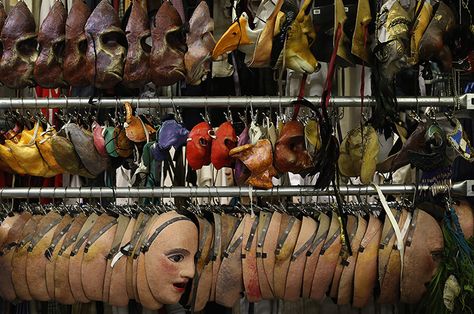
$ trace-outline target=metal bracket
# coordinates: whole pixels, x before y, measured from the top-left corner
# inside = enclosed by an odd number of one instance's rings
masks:
[[[467,110],[474,110],[474,93],[469,93],[462,96],[463,101]]]

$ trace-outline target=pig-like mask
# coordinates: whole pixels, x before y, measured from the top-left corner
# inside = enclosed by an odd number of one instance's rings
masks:
[[[130,17],[126,29],[126,36],[128,44],[128,49],[123,78],[123,84],[128,87],[133,88],[138,88],[144,85],[150,81],[149,62],[151,47],[147,42],[150,36],[149,22],[147,13],[140,4],[138,1],[133,1]]]
[[[66,87],[67,85],[63,78],[63,63],[65,48],[65,27],[67,16],[67,12],[61,1],[56,1],[49,13],[41,25],[38,36],[39,50],[39,55],[36,61],[34,71],[34,78],[39,85],[46,88],[51,88]]]
[[[279,140],[276,142],[274,155],[275,167],[279,172],[290,172],[298,174],[312,167],[312,159],[305,146],[304,127],[299,121],[293,120],[288,122],[283,126]]]
[[[7,17],[0,36],[3,51],[0,63],[0,76],[1,80],[7,87],[17,89],[35,85],[33,78],[33,71],[35,62],[38,56],[37,48],[37,37],[35,32],[36,28],[34,18],[24,1],[20,1],[10,12]]]
[[[171,85],[185,78],[184,55],[186,51],[185,39],[182,30],[182,21],[177,11],[169,1],[164,1],[156,15],[152,30],[152,38],[151,75],[153,83],[158,86],[166,86]]]
[[[198,85],[207,78],[207,74],[210,72],[211,56],[212,51],[215,45],[215,41],[212,35],[212,32],[214,28],[214,23],[210,15],[209,9],[205,1],[201,1],[195,10],[189,22],[190,29],[186,36],[186,42],[188,49],[184,57],[186,72],[186,82],[192,85]]]
[[[63,70],[64,79],[72,86],[84,86],[89,85],[89,81],[83,70],[86,61],[87,39],[84,30],[85,25],[91,13],[89,7],[81,0],[75,0],[72,6],[66,21],[66,50],[64,62],[64,72]]]
[[[188,162],[192,169],[196,170],[200,169],[204,166],[209,165],[211,161],[211,149],[212,139],[210,134],[212,134],[212,129],[208,122],[201,122],[194,127],[189,134],[187,139],[186,150],[186,157]]]
[[[86,23],[85,30],[87,40],[86,63],[86,73],[88,80],[98,88],[103,89],[111,88],[122,81],[127,44],[125,35],[120,26],[120,21],[115,11],[107,0],[102,0],[92,13]]]

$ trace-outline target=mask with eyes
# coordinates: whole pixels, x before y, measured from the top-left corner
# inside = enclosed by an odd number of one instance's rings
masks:
[[[17,89],[35,85],[33,78],[33,71],[35,62],[39,54],[36,49],[37,45],[36,27],[34,18],[24,1],[20,1],[10,12],[7,17],[3,28],[0,37],[2,43],[3,49],[0,65],[0,76],[1,80],[7,87]]]
[[[124,85],[130,88],[138,88],[144,85],[150,81],[149,66],[149,62],[151,47],[147,42],[150,37],[149,22],[147,14],[138,1],[133,1],[130,17],[126,29],[126,36],[128,44],[128,48],[127,57],[125,63],[123,82]]]
[[[88,80],[98,88],[103,89],[112,88],[118,83],[122,81],[127,45],[126,37],[120,26],[120,21],[114,9],[107,0],[102,0],[92,13],[84,26],[87,40],[86,61],[86,73]]]
[[[165,0],[156,14],[152,29],[152,43],[151,66],[151,75],[153,83],[158,86],[166,86],[171,85],[185,78],[184,55],[187,49],[183,32],[183,28],[181,19],[177,11],[170,2]]]
[[[237,142],[238,140],[236,135],[235,130],[231,122],[228,121],[221,124],[215,133],[215,137],[212,144],[211,153],[211,161],[217,171],[223,167],[232,167],[234,163],[233,158],[229,156],[229,151],[237,146]]]
[[[275,146],[274,158],[275,160],[275,168],[280,172],[290,172],[298,174],[312,167],[312,159],[305,146],[304,126],[298,121],[293,120],[288,122],[283,126],[280,137]]]
[[[186,42],[188,49],[184,57],[184,59],[186,70],[186,82],[192,85],[198,85],[207,78],[207,75],[210,71],[211,62],[210,57],[216,43],[212,35],[212,32],[214,28],[214,23],[210,15],[209,9],[205,1],[202,1],[196,8],[189,22],[189,27],[190,29],[186,36]]]
[[[82,71],[86,60],[87,39],[84,31],[84,27],[91,13],[89,7],[81,0],[75,0],[72,6],[66,21],[66,44],[63,71],[64,79],[72,86],[85,86],[89,84],[89,81]]]
[[[67,12],[61,1],[56,1],[41,26],[38,35],[39,51],[39,55],[36,61],[34,71],[34,78],[39,85],[46,88],[66,87],[67,85],[63,78],[63,63],[65,43],[65,25],[67,17]]]
[[[212,141],[211,134],[212,130],[210,125],[206,122],[201,122],[194,127],[189,134],[187,141],[186,148],[186,157],[189,164],[193,170],[197,170],[202,168],[202,167],[210,164],[211,160],[211,147]]]

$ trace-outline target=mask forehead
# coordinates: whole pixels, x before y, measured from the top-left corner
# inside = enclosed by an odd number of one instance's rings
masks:
[[[20,1],[10,12],[7,17],[0,37],[2,40],[14,40],[19,38],[26,34],[34,34],[36,29],[36,25],[33,16],[24,1]]]

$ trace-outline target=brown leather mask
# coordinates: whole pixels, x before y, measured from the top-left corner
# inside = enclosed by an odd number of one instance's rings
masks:
[[[130,17],[126,29],[126,34],[128,45],[128,50],[125,64],[123,80],[124,85],[131,88],[138,88],[144,85],[150,81],[149,62],[151,47],[146,41],[150,36],[149,20],[148,19],[147,13],[139,3],[141,2],[133,1]]]
[[[286,123],[283,127],[279,139],[276,144],[274,156],[275,162],[275,168],[280,172],[290,172],[298,174],[311,167],[312,163],[312,159],[305,146],[304,127],[299,121],[293,120]]]
[[[87,40],[86,63],[86,75],[89,81],[94,84],[97,88],[105,89],[113,87],[122,80],[127,43],[125,35],[120,26],[120,21],[114,9],[107,0],[102,0],[94,10],[85,24],[85,31]]]
[[[67,85],[63,78],[63,61],[65,49],[65,27],[67,16],[67,11],[61,1],[56,1],[41,26],[38,35],[39,51],[39,55],[36,61],[34,71],[34,78],[39,85],[46,88],[51,88],[66,87]]]
[[[214,28],[214,23],[210,15],[209,9],[205,1],[201,1],[195,10],[189,22],[190,31],[186,36],[186,42],[188,49],[184,57],[186,72],[186,82],[192,85],[198,85],[207,78],[207,75],[210,71],[211,62],[210,57],[215,45],[215,41],[212,35],[212,32]]]
[[[182,21],[177,11],[173,6],[170,1],[165,1],[157,12],[152,30],[152,38],[151,75],[153,83],[158,86],[166,86],[171,85],[185,78],[184,55],[186,51],[185,39],[182,32]]]
[[[5,23],[5,21],[7,17],[6,11],[5,11],[3,3],[0,3],[0,34],[2,30]]]
[[[87,41],[84,29],[86,23],[91,13],[89,7],[81,0],[75,0],[72,6],[66,21],[66,43],[64,63],[64,73],[63,71],[64,79],[72,86],[85,86],[89,84],[89,81],[82,71],[86,60]]]
[[[254,187],[259,188],[269,189],[273,187],[272,181],[272,177],[277,174],[273,165],[272,146],[270,141],[266,139],[258,140],[256,144],[249,144],[237,147],[233,149],[229,153],[231,157],[237,158],[242,161],[251,172],[250,176],[246,182]]]
[[[36,37],[36,27],[33,15],[28,8],[25,2],[21,1],[9,12],[0,36],[3,47],[3,51],[0,63],[0,76],[1,80],[7,87],[17,89],[35,85],[33,78],[33,73],[34,65],[38,55],[36,48],[37,44]]]

